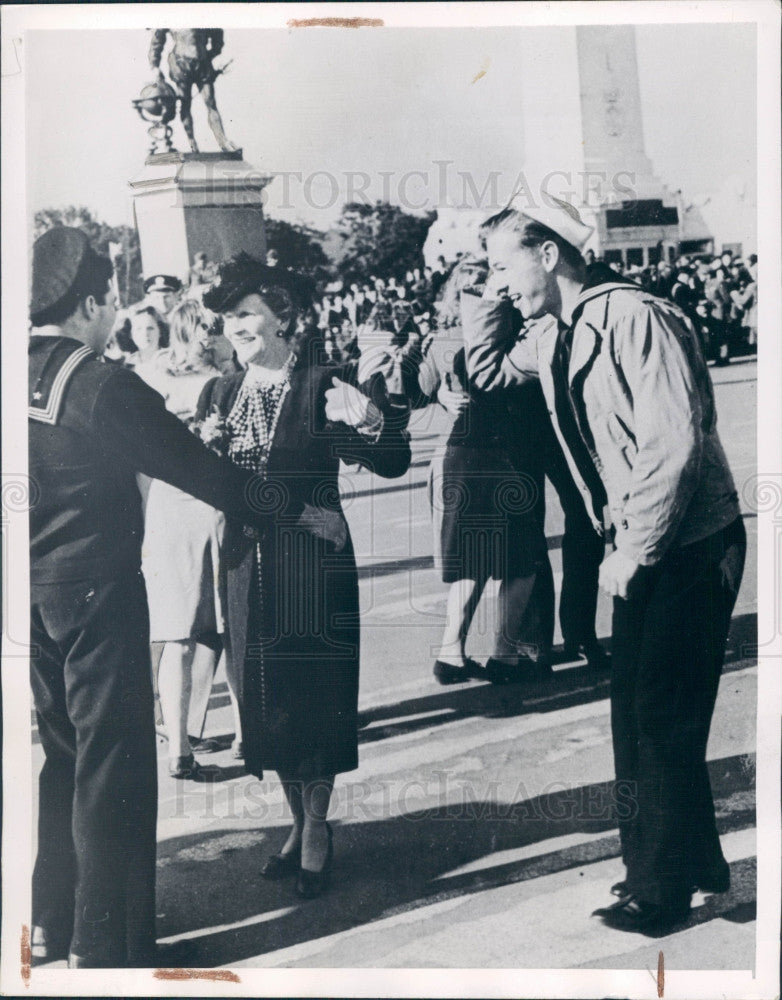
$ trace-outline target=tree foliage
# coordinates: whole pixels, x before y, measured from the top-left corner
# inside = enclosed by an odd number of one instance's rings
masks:
[[[418,217],[386,202],[378,202],[373,205],[353,202],[345,205],[337,221],[326,234],[305,226],[271,218],[265,219],[268,248],[278,251],[281,265],[299,271],[321,286],[337,275],[345,281],[366,280],[373,274],[384,277],[403,275],[406,270],[423,266],[422,247],[436,212]],[[126,306],[143,299],[141,255],[138,234],[134,228],[123,225],[111,226],[97,218],[91,210],[82,206],[44,209],[35,213],[34,234],[36,238],[48,229],[58,225],[74,226],[83,230],[97,251],[114,259],[121,305]]]
[[[436,216],[435,211],[422,216],[412,215],[389,203],[378,201],[374,205],[356,202],[345,204],[339,219],[327,234],[325,249],[340,276],[346,280],[367,280],[371,274],[384,277],[402,275],[406,270],[423,266],[422,248],[429,228]]]
[[[265,218],[265,224],[268,249],[273,249],[278,253],[281,267],[291,268],[306,275],[316,283],[322,283],[330,278],[331,264],[323,249],[323,234],[307,227],[272,218]]]
[[[64,225],[81,229],[89,239],[94,249],[99,253],[114,259],[120,300],[123,307],[138,301],[143,297],[141,256],[138,235],[136,229],[125,225],[111,226],[97,218],[89,208],[81,206],[71,206],[61,209],[43,209],[34,214],[34,238],[38,238],[42,233],[55,226]]]

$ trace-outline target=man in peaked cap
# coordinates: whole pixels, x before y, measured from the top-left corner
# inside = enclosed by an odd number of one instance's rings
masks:
[[[149,277],[144,281],[143,286],[146,304],[154,307],[163,318],[167,318],[177,304],[183,285],[178,277],[170,275],[158,274]]]
[[[29,345],[29,466],[39,497],[30,510],[31,681],[45,761],[39,780],[38,853],[33,875],[33,960],[39,963],[68,956],[69,968],[149,966],[155,963],[156,754],[146,595],[139,561],[144,522],[136,472],[161,479],[259,528],[265,522],[249,505],[251,476],[206,448],[164,405],[163,399],[130,370],[101,362],[115,312],[109,259],[94,253],[82,231],[58,226],[42,235],[34,244],[30,314],[33,329]]]
[[[717,431],[713,389],[695,331],[681,310],[598,264],[587,270],[580,252],[592,232],[572,205],[551,198],[544,206],[511,205],[483,224],[491,275],[483,298],[462,293],[462,318],[471,378],[483,390],[539,377],[556,433],[596,528],[608,520],[615,550],[600,565],[600,584],[614,597],[611,706],[618,803],[628,806],[618,818],[627,879],[611,888],[617,902],[598,913],[609,926],[651,934],[672,926],[688,914],[694,885],[707,892],[727,891],[730,873],[720,847],[706,762],[706,748],[731,615],[743,571],[746,540],[734,484]],[[508,316],[513,299],[534,325],[515,339]],[[491,298],[503,289],[509,298]]]

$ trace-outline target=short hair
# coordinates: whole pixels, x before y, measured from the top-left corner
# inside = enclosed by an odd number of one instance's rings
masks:
[[[306,309],[311,301],[311,291],[305,279],[291,271],[272,268],[246,253],[242,252],[219,266],[216,281],[203,296],[203,305],[217,314],[226,312],[247,295],[257,293],[286,326],[285,338],[290,340],[296,331],[297,316]]]
[[[484,242],[488,234],[495,231],[509,231],[518,235],[520,245],[529,248],[538,247],[549,241],[555,243],[564,262],[576,271],[582,269],[585,265],[581,252],[552,229],[514,209],[506,208],[485,221],[480,228],[480,234]]]
[[[108,257],[98,254],[88,246],[73,282],[64,296],[47,308],[31,315],[30,319],[33,326],[38,327],[50,325],[59,325],[72,316],[81,302],[92,296],[99,305],[105,305],[114,268],[111,261]]]
[[[158,326],[159,336],[158,348],[167,348],[169,344],[169,328],[167,322],[153,306],[149,305],[142,305],[133,311],[131,319],[132,324],[132,317],[147,314],[151,316]]]

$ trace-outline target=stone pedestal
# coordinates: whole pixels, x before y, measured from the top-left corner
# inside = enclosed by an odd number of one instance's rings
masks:
[[[242,250],[262,259],[267,251],[263,213],[263,191],[272,178],[261,173],[244,160],[240,150],[234,153],[167,153],[148,156],[143,172],[131,182],[135,221],[139,234],[144,275],[171,274],[186,280],[195,254],[203,250],[210,261],[218,263]]]

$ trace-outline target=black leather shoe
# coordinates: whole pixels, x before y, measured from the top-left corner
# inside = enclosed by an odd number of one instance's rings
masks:
[[[297,874],[300,868],[300,863],[301,853],[300,848],[286,854],[280,853],[270,856],[262,867],[260,873],[263,878],[270,880],[277,880]]]
[[[169,774],[172,778],[181,779],[195,778],[199,774],[200,768],[198,764],[195,760],[192,753],[169,760]]]
[[[723,893],[729,891],[730,887],[730,869],[726,863],[723,868],[719,870],[706,873],[696,876],[694,881],[699,889],[705,893]]]
[[[466,658],[464,664],[458,665],[439,660],[435,661],[433,672],[435,677],[441,685],[445,685],[465,682],[482,674],[482,668],[478,663],[470,658]]]
[[[671,929],[685,920],[690,910],[689,904],[676,908],[664,907],[642,901],[632,894],[621,899],[612,906],[596,910],[594,914],[601,917],[605,925],[614,929],[640,933],[659,933]]]
[[[299,896],[306,899],[316,898],[324,893],[329,886],[331,868],[333,859],[333,832],[330,824],[326,823],[328,842],[326,858],[322,867],[319,871],[314,871],[301,867],[299,871],[296,890]]]
[[[729,892],[730,884],[730,873],[726,865],[726,871],[708,876],[702,876],[694,880],[690,890],[692,895],[699,890],[707,894]],[[610,890],[611,894],[622,899],[632,895],[625,880],[612,885]]]
[[[219,741],[210,738],[202,739],[189,735],[188,740],[192,753],[205,754],[220,752],[223,748]]]

